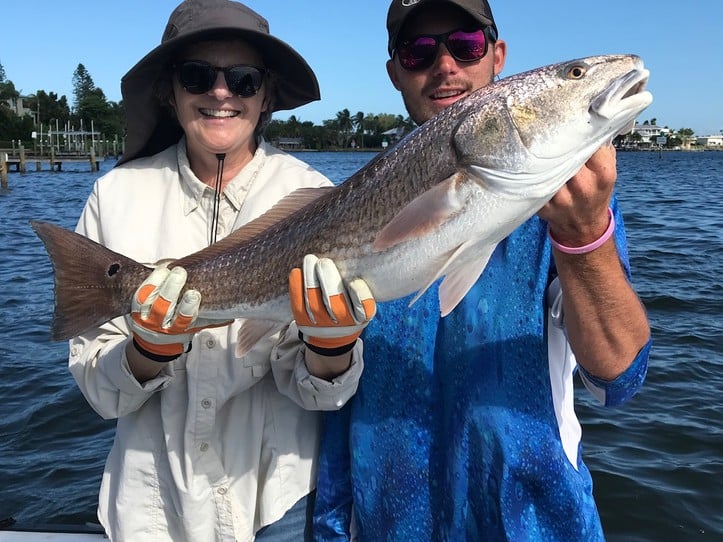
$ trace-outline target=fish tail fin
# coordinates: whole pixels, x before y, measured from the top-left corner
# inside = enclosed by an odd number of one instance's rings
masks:
[[[73,338],[116,317],[130,312],[130,300],[135,288],[150,270],[138,262],[117,253],[77,233],[49,223],[40,221],[31,221],[31,226],[44,244],[53,268],[55,281],[55,304],[52,328],[52,339],[58,341]]]

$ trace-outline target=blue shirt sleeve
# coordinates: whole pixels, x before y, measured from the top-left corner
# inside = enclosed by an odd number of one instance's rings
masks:
[[[580,375],[585,386],[605,407],[619,406],[631,398],[641,387],[645,379],[647,372],[649,354],[652,344],[651,338],[637,355],[632,363],[625,372],[612,381],[606,381],[592,375],[582,367],[578,366]]]

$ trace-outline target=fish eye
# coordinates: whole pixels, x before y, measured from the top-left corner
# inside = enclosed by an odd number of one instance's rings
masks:
[[[568,79],[578,80],[584,77],[587,71],[587,66],[583,64],[574,64],[568,67],[566,75]]]

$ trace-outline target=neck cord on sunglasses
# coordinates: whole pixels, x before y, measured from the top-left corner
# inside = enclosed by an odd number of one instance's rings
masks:
[[[217,231],[219,218],[221,193],[220,191],[224,165],[225,153],[217,153],[216,157],[218,161],[215,192],[214,197],[213,209],[211,227],[210,245],[215,243],[217,239]]]

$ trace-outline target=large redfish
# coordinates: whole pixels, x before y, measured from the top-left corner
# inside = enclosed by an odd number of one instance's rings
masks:
[[[449,314],[479,277],[497,243],[539,210],[590,157],[601,146],[632,127],[635,119],[653,100],[645,86],[649,75],[640,58],[632,55],[611,55],[585,58],[543,67],[497,81],[448,107],[335,188],[299,190],[264,215],[214,245],[171,263],[183,266],[188,272],[187,287],[198,289],[202,296],[199,318],[225,320],[242,317],[257,321],[246,324],[268,331],[270,325],[280,326],[292,320],[287,291],[288,272],[309,253],[334,259],[344,279],[364,278],[378,302],[423,292],[442,276],[439,293],[441,314]],[[132,294],[151,270],[77,234],[44,222],[31,222],[50,255],[55,274],[55,312],[51,337],[57,340],[68,339],[130,311]]]

